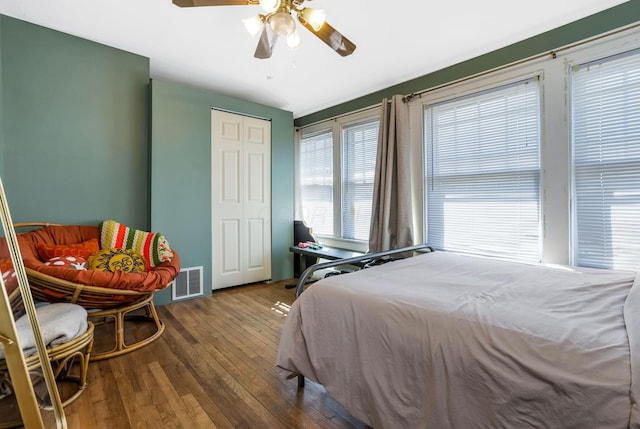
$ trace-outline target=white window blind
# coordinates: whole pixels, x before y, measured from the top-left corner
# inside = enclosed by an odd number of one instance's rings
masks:
[[[512,259],[531,261],[540,261],[540,91],[538,79],[534,78],[436,104],[425,109],[426,183],[427,220],[426,224],[427,242],[438,249],[496,256]]]
[[[640,269],[640,51],[635,51],[572,68],[571,80],[573,173],[574,201],[573,208],[574,230],[573,240],[576,265],[620,269]]]
[[[343,238],[368,241],[371,217],[373,189],[375,170],[377,142],[379,127],[379,120],[374,120],[344,127],[343,132],[343,195],[342,232]]]
[[[300,170],[301,192],[303,219],[308,226],[312,228],[314,234],[329,235],[334,235],[333,224],[333,144],[332,133],[331,130],[320,133],[302,137],[300,144]]]

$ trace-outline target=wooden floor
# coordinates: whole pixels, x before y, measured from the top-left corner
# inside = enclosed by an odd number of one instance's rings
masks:
[[[368,427],[351,416],[318,385],[307,380],[304,390],[298,391],[296,379],[283,380],[275,373],[275,360],[281,327],[295,296],[295,289],[284,289],[285,282],[244,286],[217,291],[211,296],[158,307],[159,315],[166,325],[165,333],[156,341],[132,353],[90,364],[87,390],[65,409],[69,428],[83,429],[168,428],[364,428]],[[43,412],[47,427],[54,427],[51,412]]]

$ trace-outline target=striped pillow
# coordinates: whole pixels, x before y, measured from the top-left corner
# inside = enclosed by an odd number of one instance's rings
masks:
[[[99,225],[100,235],[100,245],[101,249],[109,249],[113,248],[126,249],[131,249],[142,256],[150,269],[158,265],[163,262],[171,261],[173,257],[173,253],[170,248],[168,242],[164,236],[158,233],[147,232],[134,229],[121,224],[113,220],[108,220],[103,222]]]

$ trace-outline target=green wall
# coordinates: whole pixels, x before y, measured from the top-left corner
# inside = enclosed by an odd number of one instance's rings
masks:
[[[2,94],[0,102],[3,143],[1,172],[13,221],[43,221],[65,223],[95,224],[111,217],[138,228],[147,228],[149,219],[147,110],[149,71],[149,59],[5,16],[0,16],[0,75]]]
[[[396,94],[409,94],[450,82],[539,54],[551,51],[560,47],[634,23],[640,20],[640,0],[630,0],[630,1],[566,25],[492,52],[452,66],[420,77],[314,113],[295,119],[295,126],[300,127],[357,110],[378,104],[384,98],[389,98]]]
[[[275,281],[292,276],[292,258],[288,250],[292,240],[293,202],[293,113],[181,85],[149,80],[149,59],[73,36],[5,16],[0,15],[0,167],[13,221],[44,221],[71,224],[93,224],[111,218],[136,228],[162,232],[180,254],[183,267],[204,266],[204,293],[211,294],[211,270],[210,109],[215,107],[272,120],[272,276]],[[167,289],[156,296],[156,303],[170,302],[171,291]]]
[[[180,250],[184,267],[203,266],[204,284],[211,285],[211,233],[211,111],[213,107],[272,120],[272,277],[275,281],[292,277],[292,258],[288,250],[292,242],[294,178],[293,114],[286,111],[224,96],[179,84],[153,80],[151,88],[151,140],[152,144],[151,165],[151,200],[152,228],[171,238],[170,245]],[[170,291],[164,291],[157,295],[158,303],[170,300]],[[205,293],[210,295],[211,289],[205,287]]]

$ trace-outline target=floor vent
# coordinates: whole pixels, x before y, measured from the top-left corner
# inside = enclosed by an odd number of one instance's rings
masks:
[[[203,282],[202,278],[203,266],[197,267],[183,268],[173,282],[172,289],[172,300],[179,300],[203,295]]]

